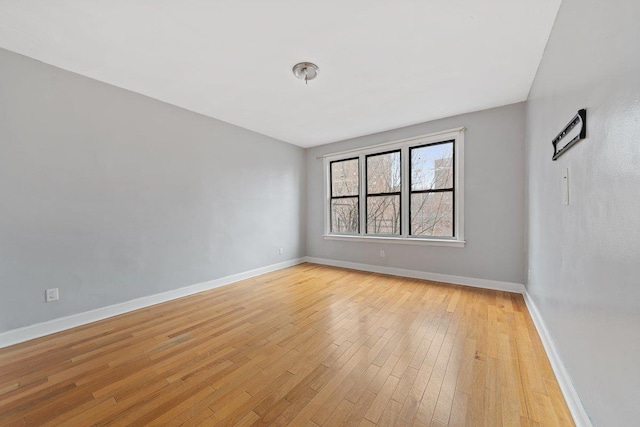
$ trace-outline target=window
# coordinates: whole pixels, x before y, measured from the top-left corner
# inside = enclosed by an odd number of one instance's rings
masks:
[[[454,141],[446,141],[415,147],[410,147],[411,166],[410,206],[410,236],[454,237],[454,211],[455,207],[454,198],[455,191],[454,184]]]
[[[325,238],[332,239],[361,241],[380,240],[404,243],[463,246],[463,142],[464,128],[325,156],[325,166],[327,187],[325,213]]]
[[[330,163],[331,188],[330,225],[331,233],[357,234],[359,231],[359,158],[352,158],[339,161],[334,161]]]
[[[401,179],[401,151],[397,150],[392,152],[368,155],[366,157],[366,210],[367,234],[386,235],[400,235]]]

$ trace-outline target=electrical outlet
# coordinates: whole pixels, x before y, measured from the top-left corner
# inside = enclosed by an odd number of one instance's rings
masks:
[[[380,257],[384,258],[386,255],[384,250],[381,250],[380,253]]]
[[[284,253],[284,248],[279,248],[279,255],[283,255]]]
[[[58,288],[54,288],[50,289],[47,289],[45,293],[45,301],[48,302],[59,300],[59,292]]]

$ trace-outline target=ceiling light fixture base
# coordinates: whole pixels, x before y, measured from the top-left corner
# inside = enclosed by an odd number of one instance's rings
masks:
[[[299,79],[305,81],[305,83],[316,78],[318,76],[319,70],[318,66],[312,63],[308,62],[302,62],[295,65],[292,70],[294,75]]]

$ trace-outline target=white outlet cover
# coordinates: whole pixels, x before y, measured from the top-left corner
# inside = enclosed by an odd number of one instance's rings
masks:
[[[59,299],[59,292],[58,288],[54,288],[50,289],[47,289],[45,293],[45,298],[46,302],[48,302],[55,301]]]

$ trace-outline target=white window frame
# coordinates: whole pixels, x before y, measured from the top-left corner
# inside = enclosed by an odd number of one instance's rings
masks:
[[[323,157],[324,165],[324,239],[359,242],[380,242],[406,244],[465,247],[464,234],[464,127],[430,134],[357,149],[328,154]],[[450,238],[435,238],[419,236],[410,236],[410,219],[409,215],[410,191],[410,148],[450,140],[454,140],[454,237]],[[367,155],[385,152],[397,149],[401,150],[401,234],[397,236],[388,236],[370,235],[366,233],[366,210],[363,206],[366,202],[366,168],[364,167]],[[330,215],[331,203],[330,162],[359,157],[359,234],[345,234],[331,233]]]

